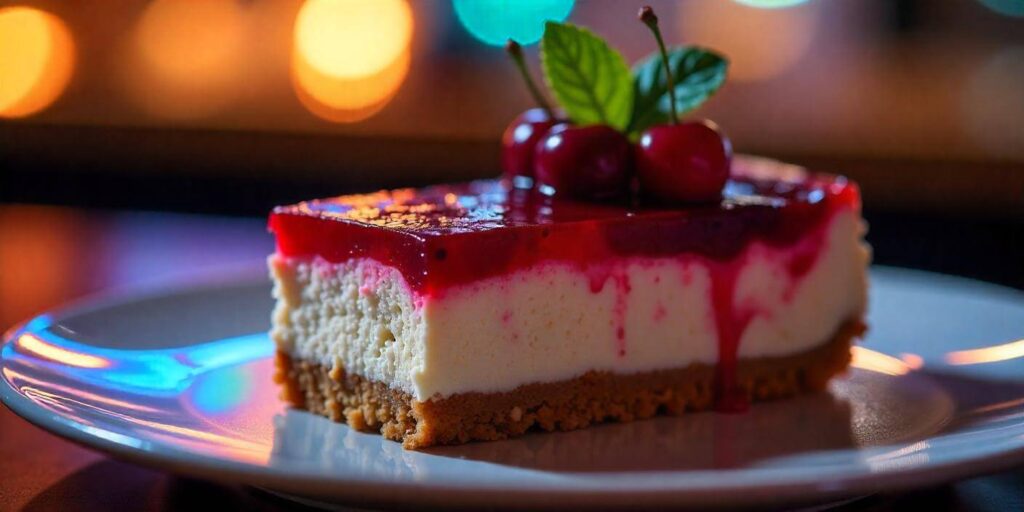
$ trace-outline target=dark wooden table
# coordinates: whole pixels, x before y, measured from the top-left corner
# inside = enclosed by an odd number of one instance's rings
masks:
[[[0,329],[5,329],[37,313],[71,299],[106,289],[135,285],[154,280],[172,279],[176,275],[237,265],[258,265],[273,246],[262,219],[212,217],[154,213],[108,213],[36,206],[0,205]],[[304,508],[239,484],[206,482],[123,463],[50,435],[0,407],[0,511],[26,510],[31,511],[70,510],[82,511],[133,510],[155,511],[203,509],[226,510],[300,510]],[[842,506],[840,510],[895,511],[918,505],[932,511],[1003,511],[1024,510],[1024,468],[904,494],[873,496]]]

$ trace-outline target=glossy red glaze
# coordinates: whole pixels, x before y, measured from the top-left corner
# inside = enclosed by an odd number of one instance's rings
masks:
[[[713,202],[720,199],[723,188],[729,176],[732,153],[730,142],[711,121],[696,121],[671,125],[667,124],[651,127],[642,134],[636,150],[635,162],[642,193],[671,202]]]
[[[538,183],[552,187],[556,195],[599,200],[625,196],[629,191],[632,155],[629,140],[621,133],[607,125],[572,126],[563,124],[555,126],[539,141],[534,154],[534,169]]]
[[[534,177],[534,154],[538,141],[558,122],[550,118],[543,109],[536,108],[528,110],[517,116],[504,132],[502,138],[501,162],[504,178],[511,179],[517,176]]]
[[[592,203],[541,194],[533,190],[515,190],[496,180],[382,192],[311,201],[275,209],[270,218],[270,229],[276,234],[278,251],[285,256],[318,257],[334,262],[365,256],[399,269],[414,290],[427,295],[458,285],[515,271],[549,260],[574,263],[583,267],[631,256],[664,257],[691,254],[721,261],[730,260],[755,238],[773,246],[790,246],[836,208],[859,205],[859,191],[842,177],[816,175],[797,184],[740,177],[728,183],[720,203],[681,208],[633,207],[620,203]],[[803,270],[806,264],[794,263],[794,271]]]

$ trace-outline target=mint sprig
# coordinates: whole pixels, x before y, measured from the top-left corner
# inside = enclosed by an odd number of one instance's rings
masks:
[[[668,52],[669,66],[672,72],[675,94],[675,109],[680,116],[696,109],[716,92],[723,84],[727,76],[728,62],[724,57],[711,50],[693,46],[671,48]],[[672,121],[671,100],[661,56],[655,52],[633,66],[635,97],[631,120],[628,127],[629,132],[639,132],[653,125]]]
[[[658,52],[653,53],[635,65],[631,72],[622,55],[589,30],[566,23],[547,22],[540,46],[541,59],[545,82],[570,120],[577,125],[606,124],[624,133],[634,135],[653,125],[671,121],[672,104],[665,75],[664,65]],[[695,46],[682,46],[669,49],[668,56],[676,98],[675,106],[679,116],[693,111],[718,91],[726,79],[729,61],[712,50]]]
[[[620,131],[625,131],[632,117],[634,89],[632,76],[624,58],[602,39],[585,29],[569,24],[548,22],[541,43],[541,58],[545,81],[571,121],[579,125],[606,124]]]

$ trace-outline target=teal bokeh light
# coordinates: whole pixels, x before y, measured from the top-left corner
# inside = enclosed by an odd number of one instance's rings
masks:
[[[543,36],[544,24],[548,20],[561,22],[567,18],[574,5],[574,0],[453,0],[455,13],[463,26],[476,38],[489,45],[502,46],[511,38],[524,45],[535,43]]]
[[[985,6],[994,11],[1001,14],[1014,17],[1024,17],[1024,0],[980,0]]]

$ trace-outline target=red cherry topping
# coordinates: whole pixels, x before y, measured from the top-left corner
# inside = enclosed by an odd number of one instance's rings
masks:
[[[506,129],[502,137],[502,146],[501,161],[504,177],[512,180],[517,176],[534,177],[534,152],[539,140],[556,124],[556,120],[551,119],[543,108],[535,108],[526,111],[516,117]]]
[[[729,177],[732,153],[731,144],[712,121],[702,121],[653,126],[642,133],[636,153],[636,166],[641,188],[645,193],[669,201],[698,202],[710,202],[719,200],[725,184]]]
[[[631,162],[631,145],[624,135],[607,125],[574,126],[559,124],[554,127],[537,144],[534,159],[536,178],[539,184],[552,187],[558,193],[582,199],[607,199],[624,195],[628,190]]]

